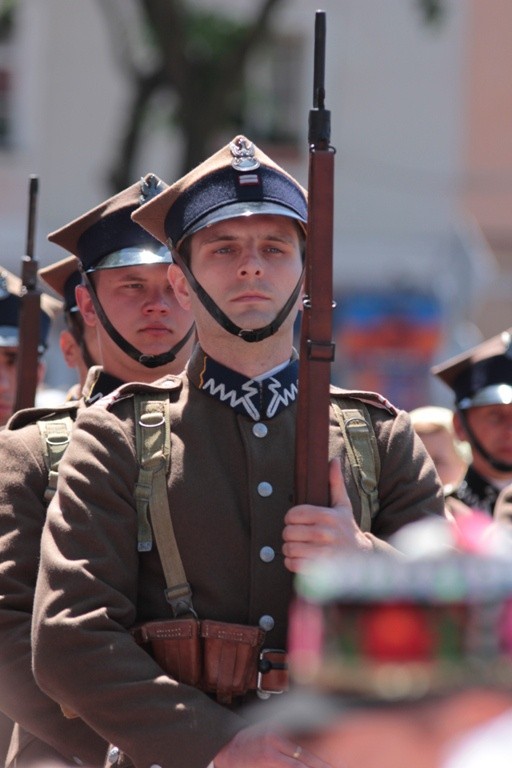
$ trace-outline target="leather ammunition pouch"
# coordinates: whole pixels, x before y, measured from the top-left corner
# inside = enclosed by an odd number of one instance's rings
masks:
[[[135,641],[149,653],[168,675],[179,682],[196,687],[208,693],[215,694],[218,701],[223,704],[231,704],[233,697],[245,696],[250,691],[257,691],[264,696],[286,690],[288,681],[285,654],[281,650],[262,649],[265,633],[258,627],[208,620],[188,618],[147,622],[132,629]]]

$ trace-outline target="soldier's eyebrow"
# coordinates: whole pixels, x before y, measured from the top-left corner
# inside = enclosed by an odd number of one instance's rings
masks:
[[[234,241],[240,239],[240,235],[222,234],[213,234],[211,237],[202,239],[200,244],[210,244],[221,241]]]
[[[119,274],[115,276],[119,282],[124,282],[127,280],[147,281],[148,277],[147,273],[145,273],[143,268],[134,268],[129,271]]]
[[[200,241],[200,245],[209,245],[217,242],[236,241],[246,238],[244,235],[220,234],[213,234],[213,235]],[[282,242],[282,243],[293,244],[295,239],[290,235],[279,234],[271,233],[273,234],[255,235],[256,239],[260,240]]]

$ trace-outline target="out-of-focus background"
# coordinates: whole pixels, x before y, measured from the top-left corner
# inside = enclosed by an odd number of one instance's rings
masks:
[[[428,372],[431,365],[511,326],[512,248],[512,91],[510,87],[512,3],[508,0],[231,0],[0,0],[0,264],[18,274],[25,245],[29,174],[40,178],[36,254],[41,267],[67,254],[46,241],[46,235],[151,170],[170,182],[242,131],[307,185],[307,121],[312,102],[314,19],[317,7],[327,11],[326,105],[332,112],[332,142],[336,149],[335,230],[336,360],[332,379],[345,386],[378,390],[406,410],[427,402],[450,403],[449,393]],[[65,389],[73,380],[54,342],[48,353],[47,385]]]

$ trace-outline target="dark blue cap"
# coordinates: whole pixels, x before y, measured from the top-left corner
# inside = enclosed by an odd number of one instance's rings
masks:
[[[498,404],[512,404],[512,328],[485,341],[468,351],[432,368],[432,373],[438,377],[454,391],[457,408],[464,410],[471,407]]]
[[[237,217],[258,214],[271,214],[289,217],[295,220],[305,229],[307,218],[307,194],[299,183],[244,136],[236,136],[231,142],[159,195],[134,212],[132,218],[163,243],[170,243],[175,247],[186,237],[203,228],[220,221]]]
[[[154,174],[148,174],[139,181],[94,208],[48,236],[48,240],[61,246],[76,256],[85,272],[140,264],[171,263],[171,257],[167,248],[162,248],[161,243],[134,222],[131,217],[132,212],[140,205],[165,189],[167,185]]]
[[[59,261],[40,269],[38,273],[40,278],[56,292],[64,301],[64,310],[67,312],[73,312],[78,311],[75,294],[75,289],[77,285],[81,284],[82,278],[79,268],[79,260],[74,256],[69,256]]]
[[[20,297],[22,285],[20,279],[0,266],[0,347],[17,347],[19,343],[19,320],[21,305]],[[61,306],[59,302],[46,294],[41,294],[39,352],[43,353],[46,348],[52,320]]]

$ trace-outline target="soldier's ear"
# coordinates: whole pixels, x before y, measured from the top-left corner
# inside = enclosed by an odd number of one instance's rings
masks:
[[[182,270],[177,264],[174,263],[169,266],[167,275],[170,284],[173,289],[177,300],[182,308],[188,310],[192,309],[190,300],[191,290],[188,282]]]
[[[88,288],[84,285],[78,285],[75,290],[75,295],[78,308],[85,324],[93,327],[97,326],[97,317],[91,297]]]
[[[59,339],[59,344],[63,358],[69,368],[75,368],[81,356],[80,348],[77,342],[73,336],[68,330],[65,329],[61,331]]]

